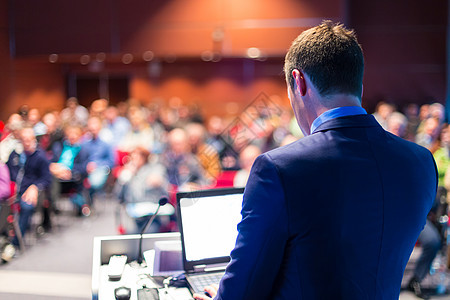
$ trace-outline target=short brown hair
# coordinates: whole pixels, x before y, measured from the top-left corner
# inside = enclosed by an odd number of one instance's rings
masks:
[[[284,69],[287,82],[293,90],[295,82],[291,72],[295,69],[301,70],[308,75],[314,85],[318,90],[321,96],[337,94],[347,94],[354,95],[360,98],[362,91],[362,83],[364,68],[364,60],[361,46],[359,45],[354,31],[346,29],[343,25],[334,23],[330,21],[324,21],[322,24],[307,30],[300,34],[293,42],[285,58],[285,62]]]

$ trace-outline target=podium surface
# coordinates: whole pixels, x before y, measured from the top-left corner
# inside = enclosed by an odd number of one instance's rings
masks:
[[[132,235],[104,236],[94,238],[92,276],[92,300],[114,300],[114,290],[119,287],[125,286],[131,289],[131,295],[130,300],[137,300],[137,290],[145,286],[148,288],[154,288],[158,286],[150,275],[153,271],[153,262],[148,262],[146,267],[139,266],[136,262],[138,255],[139,242],[140,234]],[[109,258],[113,255],[127,255],[128,259],[123,272],[121,279],[117,281],[110,281],[107,273]],[[154,249],[155,242],[162,241],[180,241],[180,234],[176,232],[174,233],[166,233],[144,234],[142,244],[143,251]],[[189,300],[192,299],[188,288],[170,288],[163,291],[171,293],[165,297],[160,293],[160,300],[169,299]]]

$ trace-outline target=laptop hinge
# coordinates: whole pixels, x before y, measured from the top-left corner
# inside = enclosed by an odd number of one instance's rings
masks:
[[[216,264],[208,265],[202,264],[204,265],[200,265],[194,266],[194,272],[206,272],[221,271],[225,270],[226,266],[226,264]]]
[[[206,268],[206,265],[202,264],[204,265],[200,265],[194,266],[194,272],[204,272]]]

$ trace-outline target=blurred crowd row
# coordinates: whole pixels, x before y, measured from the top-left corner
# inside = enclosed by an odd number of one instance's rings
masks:
[[[70,198],[78,216],[90,216],[97,193],[113,192],[122,203],[157,202],[161,197],[168,196],[174,204],[174,196],[177,191],[216,187],[245,186],[252,163],[259,154],[297,139],[301,134],[289,109],[282,109],[270,101],[251,105],[239,114],[228,118],[213,116],[206,119],[195,106],[184,105],[179,101],[171,101],[165,106],[153,104],[145,106],[128,102],[112,105],[103,99],[96,100],[87,108],[79,104],[76,98],[69,98],[63,110],[48,112],[42,115],[38,109],[22,106],[17,113],[12,114],[1,128],[2,132],[0,143],[0,163],[1,199],[13,198],[20,210],[19,223],[23,235],[29,229],[31,217],[37,208],[43,211],[42,227],[51,230],[51,215],[55,208],[55,204],[62,194]],[[146,212],[135,216],[138,228],[140,224],[140,216],[144,216]],[[172,226],[165,230],[177,230]]]
[[[426,104],[419,106],[416,104],[409,104],[404,110],[404,114],[396,109],[395,105],[384,102],[379,102],[373,115],[384,129],[407,140],[414,142],[430,150],[434,157],[437,165],[439,176],[439,186],[444,187],[450,192],[450,172],[446,172],[450,164],[450,132],[445,119],[445,107],[439,103]]]
[[[76,98],[68,98],[64,110],[48,112],[42,115],[38,109],[22,106],[18,112],[11,115],[3,126],[0,144],[0,180],[5,188],[0,187],[0,198],[14,198],[20,205],[20,225],[23,235],[28,228],[31,216],[38,206],[44,211],[42,225],[46,230],[51,228],[50,216],[55,202],[63,194],[68,194],[79,216],[89,216],[96,196],[107,191],[115,194],[122,203],[157,202],[161,197],[168,196],[173,203],[173,196],[177,191],[216,187],[245,186],[252,164],[259,154],[294,141],[303,136],[289,107],[283,107],[268,99],[251,104],[238,114],[228,117],[211,116],[206,119],[196,105],[184,105],[180,99],[169,101],[167,105],[151,104],[145,106],[131,101],[110,105],[106,99],[94,100],[88,108],[79,104]],[[448,148],[450,137],[444,119],[444,107],[438,103],[419,106],[415,104],[409,104],[401,114],[392,103],[380,102],[373,115],[386,130],[398,136],[425,146],[433,152],[436,157],[443,185],[446,168],[450,162]],[[136,218],[139,227],[139,213]]]

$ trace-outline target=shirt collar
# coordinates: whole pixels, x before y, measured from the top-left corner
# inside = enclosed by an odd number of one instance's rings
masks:
[[[341,117],[367,114],[366,110],[363,108],[359,106],[346,106],[344,107],[340,107],[332,109],[329,110],[323,113],[313,121],[310,132],[312,133],[322,124],[329,120]]]

